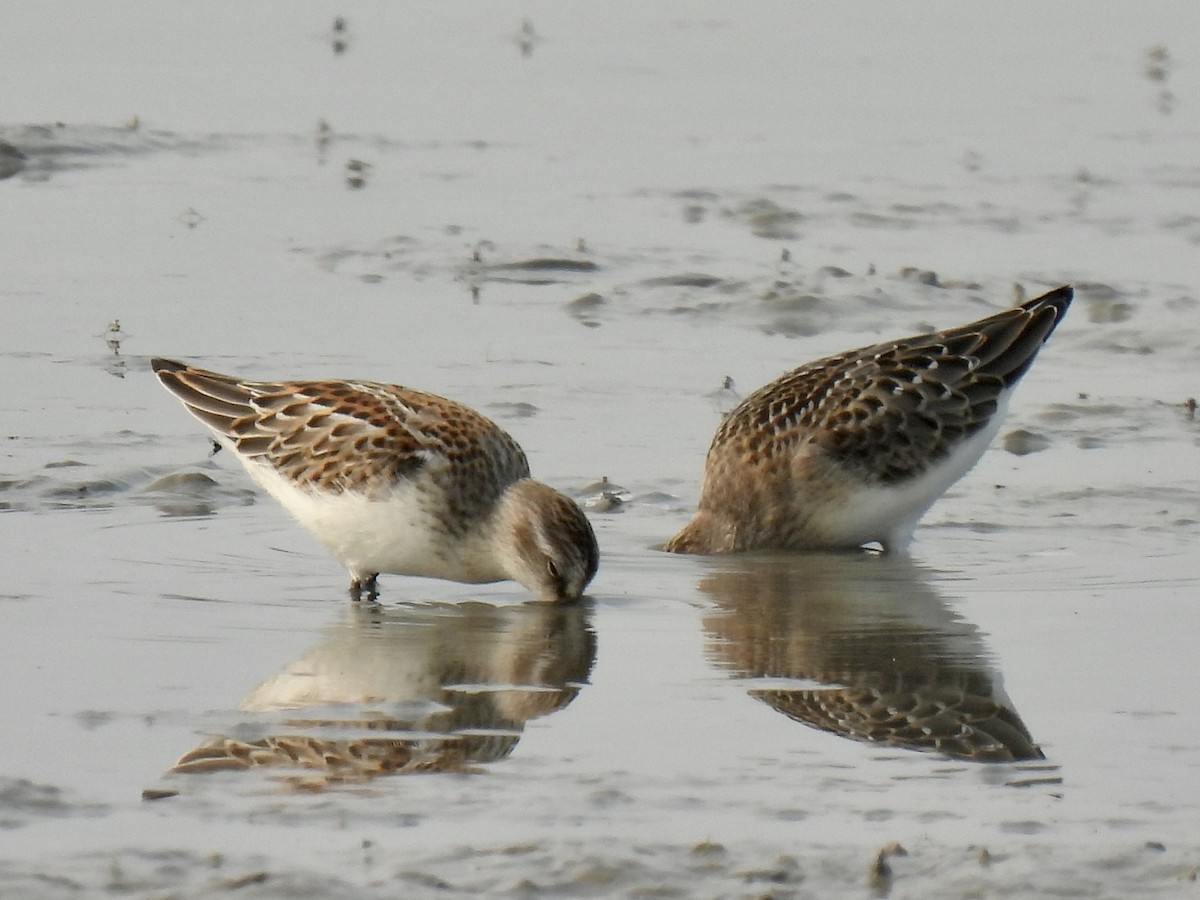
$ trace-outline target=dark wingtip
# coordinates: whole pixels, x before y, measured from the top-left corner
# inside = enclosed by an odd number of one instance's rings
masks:
[[[1051,307],[1055,309],[1058,317],[1061,318],[1072,301],[1075,292],[1071,285],[1063,285],[1022,304],[1021,308],[1031,311],[1037,309]]]
[[[1074,293],[1073,287],[1069,285],[1063,285],[1028,302],[1024,307],[1032,312],[1046,316],[1052,311],[1052,319],[1040,337],[1041,342],[1045,342],[1057,327],[1062,320],[1073,299]]]
[[[166,372],[176,372],[187,368],[186,364],[170,359],[156,357],[151,359],[150,363],[152,370],[155,374]]]
[[[1019,308],[1030,314],[1019,332],[1011,336],[993,361],[989,363],[1007,386],[1014,386],[1028,370],[1040,349],[1060,323],[1073,298],[1073,286],[1064,285],[1022,304]]]

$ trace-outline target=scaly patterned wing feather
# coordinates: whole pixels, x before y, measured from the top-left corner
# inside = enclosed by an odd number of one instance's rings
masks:
[[[950,453],[956,444],[983,428],[996,411],[1002,393],[1017,384],[1069,305],[1073,291],[1065,286],[1024,304],[961,327],[854,350],[808,364],[785,375],[746,398],[719,427],[709,452],[710,461],[732,454],[770,466],[773,457],[791,457],[806,443],[816,444],[828,457],[876,482],[893,483],[917,476]]]
[[[751,694],[791,718],[815,728],[847,738],[918,750],[935,750],[953,758],[991,762],[1044,759],[1044,755],[1015,711],[989,697],[950,685],[924,685],[912,691],[885,692],[871,686],[830,688],[815,690],[755,690]]]
[[[247,381],[166,360],[154,360],[152,365],[161,382],[184,402],[187,409],[243,458],[267,463],[297,484],[335,493],[351,490],[374,495],[423,471],[442,483],[452,503],[466,508],[489,503],[510,483],[529,475],[526,457],[514,440],[486,417],[454,401],[402,387],[371,382],[320,381],[268,382]]]

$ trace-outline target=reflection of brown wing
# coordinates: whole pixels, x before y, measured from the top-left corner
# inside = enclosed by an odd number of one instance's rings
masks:
[[[950,611],[911,563],[899,558],[866,554],[836,555],[808,554],[746,557],[722,561],[722,568],[706,577],[699,587],[716,601],[718,609],[704,619],[711,659],[738,678],[748,679],[748,693],[796,721],[842,737],[917,750],[932,750],[959,759],[992,762],[1045,758],[1000,685],[1000,679],[976,628]],[[819,682],[827,688],[755,688],[754,679],[793,679]]]
[[[270,735],[250,743],[219,735],[183,755],[170,770],[176,773],[193,774],[274,766],[305,770],[306,775],[298,785],[311,789],[368,780],[381,775],[441,772],[475,772],[470,762],[506,757],[518,740],[516,736],[473,736],[461,739],[421,740],[394,738],[364,738],[345,740],[330,740],[303,734]]]
[[[873,688],[835,688],[811,690],[750,690],[750,694],[791,718],[815,728],[853,739],[908,749],[937,751],[953,758],[984,762],[1004,762],[1045,758],[1016,712],[989,697],[941,684],[917,690],[885,693]]]

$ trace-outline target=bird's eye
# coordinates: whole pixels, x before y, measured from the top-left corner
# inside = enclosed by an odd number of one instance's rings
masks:
[[[558,567],[552,559],[547,559],[547,569],[550,576],[557,581],[561,576]]]

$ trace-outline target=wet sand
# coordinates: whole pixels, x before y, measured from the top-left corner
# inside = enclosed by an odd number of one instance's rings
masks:
[[[1196,245],[1200,240],[1200,85],[1179,36],[1200,24],[1189,4],[1100,12],[1082,4],[855,11],[704,4],[363,9],[259,3],[232,16],[176,5],[123,2],[88,27],[35,6],[12,11],[2,65],[16,91],[0,125],[1,309],[0,398],[0,694],[11,723],[0,773],[0,896],[584,896],[1180,896],[1192,892],[1200,857],[1200,736],[1192,678],[1200,569],[1200,424],[1187,400],[1200,394]],[[340,568],[209,443],[148,372],[154,354],[261,377],[345,375],[398,382],[459,398],[498,420],[526,447],[535,474],[586,503],[605,556],[587,603],[565,612],[530,605],[515,584],[476,587],[383,576],[381,610],[352,609]],[[685,559],[654,551],[690,514],[707,442],[728,404],[786,369],[833,351],[961,322],[1066,281],[1078,299],[1015,396],[1000,439],[923,521],[909,562],[862,555]],[[863,695],[984,703],[1011,761],[977,762],[952,744],[856,734],[818,711]],[[875,863],[891,841],[908,851]]]

